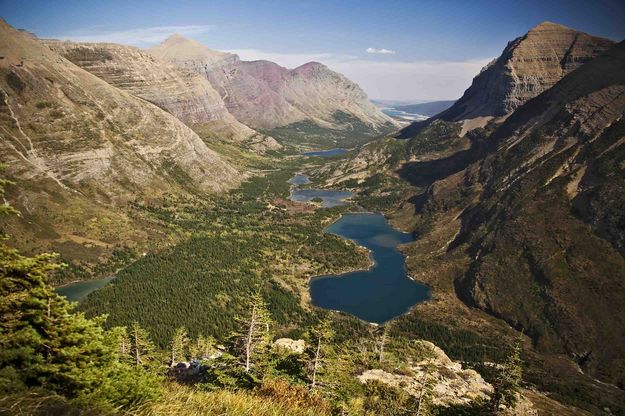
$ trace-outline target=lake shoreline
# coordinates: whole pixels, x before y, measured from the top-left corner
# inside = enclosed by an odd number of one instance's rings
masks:
[[[368,267],[340,273],[310,276],[308,284],[312,306],[328,310],[335,310],[352,315],[366,322],[380,324],[396,318],[410,311],[416,305],[431,299],[431,288],[419,282],[408,273],[406,262],[407,257],[398,247],[413,240],[413,234],[397,230],[390,224],[389,219],[379,212],[358,211],[343,213],[322,231],[348,240],[367,250],[370,263]]]

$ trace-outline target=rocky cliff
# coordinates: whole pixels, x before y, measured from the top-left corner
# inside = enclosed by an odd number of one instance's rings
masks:
[[[140,49],[129,46],[110,44],[96,44],[50,41],[45,41],[47,45],[70,61],[114,86],[129,92],[161,107],[191,127],[200,125],[217,136],[239,142],[250,143],[253,147],[280,148],[275,140],[259,134],[238,121],[227,109],[225,103],[207,80],[195,72],[189,71],[155,57]]]
[[[182,179],[174,175],[174,170],[185,177],[189,183],[207,191],[219,190],[237,182],[237,173],[204,144],[194,132],[170,114],[156,106],[112,86],[61,57],[36,40],[19,32],[2,22],[1,64],[3,160],[10,164],[12,171],[20,171],[30,178],[38,177],[51,179],[61,187],[74,189],[80,192],[91,192],[109,201],[121,200],[140,193],[153,194],[155,189],[168,190]]]
[[[453,106],[432,118],[448,121],[473,120],[466,123],[466,130],[485,125],[489,119],[507,116],[524,103],[548,89],[565,76],[608,49],[615,43],[610,40],[593,36],[552,22],[543,22],[532,29],[526,34],[508,43],[501,55],[486,66],[473,80],[471,85]],[[420,130],[427,122],[418,122],[406,128],[403,137],[410,137]]]
[[[289,70],[269,61],[242,62],[236,55],[211,50],[195,41],[174,34],[161,44],[151,49],[150,54],[201,74],[208,79],[224,100],[229,110],[236,118],[253,127],[268,129],[283,126],[305,120],[311,120],[324,127],[339,128],[347,128],[334,116],[338,113],[346,113],[375,130],[394,125],[394,121],[379,111],[367,98],[366,94],[355,84],[343,76],[318,63],[311,62],[295,69]]]

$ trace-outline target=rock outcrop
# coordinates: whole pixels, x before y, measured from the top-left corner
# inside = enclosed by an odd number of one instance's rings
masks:
[[[430,356],[410,367],[411,375],[389,373],[381,369],[371,369],[364,372],[357,378],[364,383],[371,380],[375,380],[404,390],[417,398],[421,396],[422,389],[426,383],[431,390],[431,395],[434,405],[441,405],[446,406],[456,404],[468,404],[477,400],[488,400],[489,396],[493,391],[493,387],[488,383],[484,381],[480,374],[471,369],[463,369],[461,364],[453,361],[439,348],[430,342],[426,341],[419,341],[420,346],[428,351]]]
[[[72,62],[110,84],[148,101],[164,109],[191,127],[200,125],[216,136],[238,142],[249,143],[253,147],[276,149],[281,146],[271,138],[260,134],[238,121],[227,109],[225,104],[220,96],[206,79],[195,72],[189,71],[155,57],[144,51],[135,47],[113,44],[84,43],[45,41],[46,45]]]
[[[173,35],[159,45],[150,49],[150,53],[157,57],[198,73],[206,77],[224,100],[229,111],[239,120],[252,127],[267,129],[283,126],[305,120],[311,120],[323,127],[338,128],[348,128],[336,115],[343,112],[357,119],[374,130],[395,125],[395,121],[378,110],[367,98],[366,94],[355,84],[343,76],[318,63],[311,62],[290,71],[270,61],[241,61],[236,55],[212,50],[193,40],[177,35]]]
[[[289,338],[280,338],[273,342],[273,348],[279,349],[283,349],[296,354],[301,354],[305,351],[306,345],[304,340],[300,339],[296,340]]]

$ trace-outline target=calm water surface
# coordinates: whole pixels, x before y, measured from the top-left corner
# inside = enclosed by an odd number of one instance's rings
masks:
[[[362,270],[339,275],[327,275],[313,278],[310,283],[310,292],[313,305],[326,309],[346,312],[366,321],[374,323],[383,323],[406,312],[414,305],[430,299],[430,292],[427,286],[417,283],[408,277],[405,265],[405,256],[398,251],[397,245],[413,241],[411,234],[401,232],[392,228],[380,213],[350,213],[342,216],[339,220],[327,227],[325,231],[354,241],[358,244],[369,249],[375,265],[370,270]]]
[[[290,197],[291,200],[299,202],[311,202],[314,198],[319,198],[322,200],[321,205],[325,208],[329,208],[342,205],[345,205],[349,202],[346,200],[354,195],[351,191],[330,190],[310,188],[311,189],[296,189],[292,190]]]
[[[347,199],[355,195],[352,192],[339,190],[308,188],[300,189],[299,186],[311,183],[310,179],[305,175],[301,174],[297,174],[287,182],[297,186],[291,190],[290,199],[297,202],[310,202],[316,198],[320,198],[322,201],[322,207],[326,208],[330,208],[335,206],[344,205],[348,203]]]
[[[328,150],[321,151],[317,151],[307,152],[303,153],[303,156],[307,156],[312,157],[312,156],[319,157],[328,157],[340,155],[347,153],[350,150],[340,148],[337,148]]]
[[[105,278],[72,283],[55,289],[56,292],[61,295],[66,297],[70,301],[80,301],[90,293],[104,286],[114,279],[116,276],[110,276]]]
[[[311,183],[310,179],[305,175],[301,174],[297,174],[287,182],[297,186]]]

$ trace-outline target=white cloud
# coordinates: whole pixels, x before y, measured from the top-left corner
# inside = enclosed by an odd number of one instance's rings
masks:
[[[393,50],[386,49],[384,48],[378,49],[369,47],[369,48],[366,49],[366,52],[370,54],[394,54],[397,53]]]
[[[132,45],[142,47],[150,46],[159,43],[175,32],[185,36],[191,36],[203,34],[213,29],[213,25],[186,25],[184,26],[161,26],[141,28],[117,31],[101,31],[96,28],[53,36],[58,39],[85,42],[106,42]]]
[[[333,70],[343,74],[361,86],[367,93],[370,98],[394,100],[426,100],[455,99],[460,97],[466,88],[470,85],[472,80],[492,58],[458,61],[380,61],[348,55],[339,55],[328,53],[280,53],[251,49],[241,49],[228,51],[237,54],[244,60],[270,60],[288,68],[293,68],[310,61],[317,61],[323,63]]]

